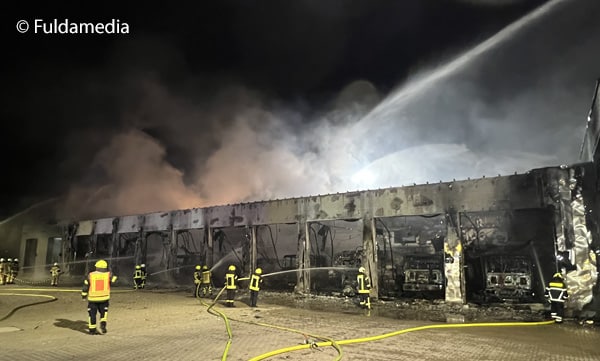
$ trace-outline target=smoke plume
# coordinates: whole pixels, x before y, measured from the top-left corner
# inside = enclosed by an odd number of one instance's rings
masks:
[[[156,77],[140,74],[127,80],[125,87],[139,99],[122,113],[126,126],[114,133],[90,164],[90,171],[101,173],[94,184],[72,186],[67,203],[71,216],[107,216],[319,194],[373,188],[520,172],[534,168],[576,162],[599,60],[600,27],[590,8],[578,7],[581,1],[565,2],[557,0],[548,3],[531,15],[474,50],[468,50],[454,59],[422,70],[383,99],[373,84],[360,79],[350,84],[328,103],[308,112],[305,107],[278,102],[276,98],[228,81],[215,87],[214,93],[201,92],[191,86],[176,90]],[[214,85],[214,79],[192,79]]]

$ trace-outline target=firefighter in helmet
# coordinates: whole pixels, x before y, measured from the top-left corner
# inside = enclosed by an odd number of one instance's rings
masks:
[[[202,267],[199,265],[195,265],[195,270],[193,274],[194,286],[194,297],[199,297],[200,288],[202,281]]]
[[[8,258],[5,265],[5,284],[9,284],[13,283],[11,281],[12,270],[13,262],[12,258]]]
[[[6,284],[7,280],[6,273],[7,275],[7,263],[4,258],[0,258],[0,285],[2,285]]]
[[[141,288],[144,289],[145,287],[147,275],[146,265],[145,264],[141,264]]]
[[[89,313],[88,325],[89,333],[93,335],[98,334],[96,319],[96,315],[99,311],[100,317],[100,329],[102,333],[106,333],[107,317],[110,295],[110,287],[112,283],[116,282],[117,276],[113,275],[108,269],[108,263],[104,260],[98,260],[95,264],[95,271],[90,272],[85,279],[81,294],[83,299],[88,301],[88,315]]]
[[[141,289],[142,287],[142,274],[141,265],[136,265],[135,268],[133,277],[134,289]]]
[[[235,295],[237,287],[237,283],[238,277],[236,273],[236,268],[234,265],[230,265],[227,272],[225,276],[225,281],[226,279],[225,285],[227,294],[226,305],[228,307],[235,307],[234,304]]]
[[[358,271],[357,278],[357,289],[359,296],[359,303],[361,307],[369,309],[371,308],[370,297],[370,291],[371,287],[370,278],[366,274],[365,268],[361,266]]]
[[[202,266],[201,292],[201,296],[203,297],[207,297],[212,296],[212,275],[210,270],[207,265]]]
[[[19,268],[19,262],[18,258],[14,258],[10,269],[10,273],[9,278],[10,276],[10,282],[8,283],[14,284],[14,282],[17,276],[18,276]]]
[[[557,323],[561,323],[563,321],[564,313],[565,303],[568,298],[568,292],[561,273],[555,273],[545,289],[545,296],[550,304],[550,308],[551,316]]]
[[[61,270],[57,262],[55,262],[51,268],[50,270],[51,276],[51,286],[53,286],[57,287],[58,285],[58,283],[59,277],[62,271]]]
[[[254,273],[251,277],[250,279],[250,283],[249,287],[250,291],[251,307],[257,307],[258,294],[260,289],[260,285],[261,285],[263,281],[262,276],[262,269],[257,267]]]

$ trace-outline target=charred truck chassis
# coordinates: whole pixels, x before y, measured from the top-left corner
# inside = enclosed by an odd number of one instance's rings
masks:
[[[260,255],[259,229],[273,225],[284,225],[293,230],[288,249],[279,253],[295,263],[295,292],[307,294],[315,292],[312,268],[326,266],[365,267],[372,281],[371,297],[376,298],[383,293],[384,273],[393,270],[395,265],[386,266],[379,258],[381,250],[377,241],[380,221],[384,218],[441,215],[445,232],[440,250],[443,269],[426,271],[439,282],[441,273],[443,280],[443,297],[446,302],[462,304],[477,299],[477,295],[485,295],[503,299],[515,297],[540,302],[544,285],[555,272],[565,273],[570,295],[567,307],[570,312],[600,311],[597,258],[600,254],[600,235],[598,215],[600,211],[600,156],[598,146],[600,135],[598,100],[595,96],[582,150],[582,164],[534,169],[524,174],[381,189],[190,209],[80,221],[64,224],[63,263],[78,261],[87,253],[90,264],[97,257],[114,258],[115,267],[119,267],[121,258],[128,256],[130,264],[146,261],[147,248],[164,249],[164,259],[154,265],[154,271],[169,270],[184,266],[186,262],[200,262],[222,268],[232,261],[222,258],[216,247],[215,232],[224,229],[240,229],[240,242],[230,245],[238,260],[233,259],[247,276],[257,265],[262,266]],[[358,247],[335,253],[333,249],[337,241],[331,238],[331,259],[326,255],[315,256],[316,238],[327,233],[313,230],[310,225],[337,221],[355,222],[359,231]],[[178,260],[182,232],[191,232],[201,239],[201,248],[195,251],[196,259],[182,262]],[[492,269],[494,265],[508,266],[500,259],[515,256],[524,261],[527,267],[521,270],[509,269],[500,270]],[[352,258],[360,253],[360,263]]]

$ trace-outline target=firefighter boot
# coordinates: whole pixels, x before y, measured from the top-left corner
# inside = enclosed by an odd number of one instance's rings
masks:
[[[100,329],[102,333],[106,334],[107,333],[106,322],[107,321],[101,321],[100,325]]]

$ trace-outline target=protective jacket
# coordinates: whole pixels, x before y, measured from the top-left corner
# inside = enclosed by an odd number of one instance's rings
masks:
[[[202,272],[202,283],[206,285],[209,284],[211,284],[211,271],[209,270],[207,270]]]
[[[194,284],[198,285],[199,284],[200,284],[202,279],[201,276],[201,272],[199,271],[194,271],[193,278],[194,276]]]
[[[61,272],[61,270],[59,266],[52,266],[50,270],[51,276],[55,277],[58,276]]]
[[[238,276],[234,273],[228,273],[225,275],[226,281],[226,289],[233,289],[233,290],[237,289],[237,285],[236,282],[238,278]]]
[[[84,284],[82,291],[82,297],[87,296],[88,302],[102,302],[110,300],[110,284],[116,282],[117,277],[110,272],[104,272],[94,271],[89,273],[87,278],[85,279]]]
[[[370,284],[370,279],[363,273],[359,273],[357,276],[358,293],[361,294],[369,294],[371,285]]]
[[[568,294],[567,289],[562,279],[555,276],[548,284],[545,290],[545,295],[550,302],[555,302],[564,303],[568,298]]]
[[[249,288],[250,290],[255,291],[259,291],[260,289],[260,285],[262,282],[262,277],[256,273],[251,276],[251,278]]]

